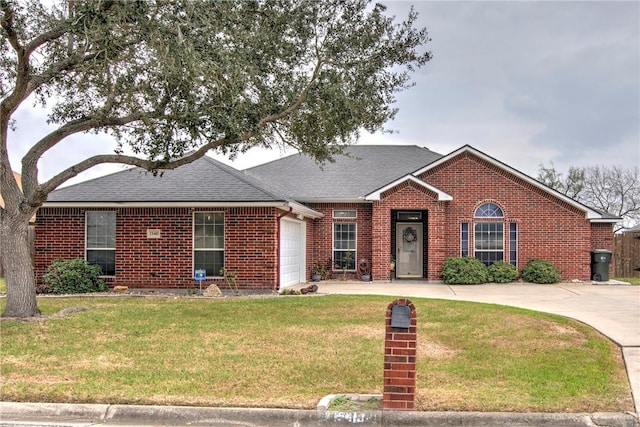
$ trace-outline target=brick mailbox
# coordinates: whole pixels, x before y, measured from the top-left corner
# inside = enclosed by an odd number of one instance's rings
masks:
[[[388,306],[385,319],[386,330],[385,337],[384,372],[383,403],[383,409],[394,410],[413,410],[415,406],[416,380],[417,323],[415,306],[408,299],[397,299]]]

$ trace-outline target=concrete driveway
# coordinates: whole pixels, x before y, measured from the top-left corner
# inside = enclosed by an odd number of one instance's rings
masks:
[[[622,349],[627,371],[633,394],[636,412],[640,414],[640,287],[636,286],[611,284],[580,284],[564,283],[552,285],[515,284],[454,285],[399,280],[392,282],[319,282],[318,293],[331,294],[364,294],[456,300],[488,303],[518,307],[570,317],[591,326],[618,344]]]

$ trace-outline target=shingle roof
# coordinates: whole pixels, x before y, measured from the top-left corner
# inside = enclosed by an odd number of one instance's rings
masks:
[[[268,188],[302,202],[325,200],[357,200],[381,187],[422,167],[442,157],[443,156],[420,146],[396,145],[353,145],[346,149],[350,156],[336,156],[333,163],[328,162],[320,167],[310,156],[298,154],[293,155],[248,169],[246,173],[257,178]]]
[[[47,202],[261,202],[282,201],[286,199],[266,189],[252,178],[233,168],[206,156],[191,163],[155,176],[141,168],[136,167],[56,190],[49,195]]]

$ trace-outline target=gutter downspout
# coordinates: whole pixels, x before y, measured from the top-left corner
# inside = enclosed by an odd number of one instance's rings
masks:
[[[273,290],[276,291],[278,290],[280,283],[280,255],[281,247],[280,249],[281,231],[281,219],[292,212],[293,208],[289,205],[289,210],[284,212],[277,217],[277,245],[276,258],[277,256],[276,263],[277,266],[276,271],[277,277],[274,286]]]

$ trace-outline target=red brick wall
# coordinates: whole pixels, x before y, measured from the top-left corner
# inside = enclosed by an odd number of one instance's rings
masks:
[[[615,224],[607,223],[591,223],[591,250],[598,249],[604,249],[615,252],[614,237],[613,228]],[[613,275],[615,269],[614,266],[614,261],[612,257],[609,267],[609,278]]]
[[[427,243],[425,252],[427,276],[430,280],[438,280],[445,254],[445,235],[440,231],[445,221],[445,210],[446,206],[444,202],[438,202],[436,194],[412,182],[405,182],[383,194],[380,201],[374,202],[373,209],[373,249],[374,253],[373,268],[373,280],[389,280],[390,276],[391,236],[391,229],[392,225],[391,214],[392,210],[428,210],[426,229]]]
[[[333,222],[356,222],[357,253],[356,260],[367,259],[371,266],[372,260],[372,240],[371,203],[343,203],[335,204],[323,203],[321,204],[310,204],[309,207],[324,214],[323,218],[314,220],[312,226],[307,227],[308,231],[307,246],[307,265],[311,266],[317,259],[331,268],[328,273],[335,278],[343,278],[343,271],[339,269],[334,269],[331,261],[333,256]],[[344,210],[356,210],[357,219],[341,218],[333,218],[333,209]],[[354,272],[347,272],[346,279],[354,279],[356,275]],[[307,272],[309,278],[310,272]]]
[[[193,278],[192,237],[192,215],[194,211],[204,211],[208,209],[172,208],[124,208],[120,209],[95,209],[94,210],[116,210],[116,276],[108,281],[111,285],[123,285],[132,288],[198,288],[199,284]],[[277,224],[278,213],[275,208],[225,208],[208,210],[225,212],[225,268],[237,273],[239,287],[246,289],[274,289],[278,282],[277,255],[278,251]],[[85,209],[59,208],[41,208],[37,216],[34,261],[38,280],[52,261],[57,258],[69,259],[84,256],[85,236]],[[161,239],[147,238],[147,229],[161,229]],[[202,287],[214,282],[222,286],[222,279],[209,278]]]
[[[478,205],[491,201],[503,208],[505,227],[505,249],[508,254],[508,222],[516,222],[518,229],[518,269],[522,268],[529,259],[536,258],[547,259],[556,265],[564,279],[590,279],[590,251],[594,246],[599,246],[603,239],[612,241],[612,227],[603,227],[599,236],[592,235],[592,228],[584,213],[559,199],[483,160],[465,153],[425,173],[422,179],[453,196],[453,201],[447,203],[446,220],[437,227],[428,226],[431,232],[430,239],[438,238],[444,245],[444,253],[438,256],[453,257],[460,256],[460,222],[469,222],[470,246],[473,247],[473,214]],[[429,278],[433,278],[433,270],[429,270]],[[435,246],[430,243],[430,250]]]

